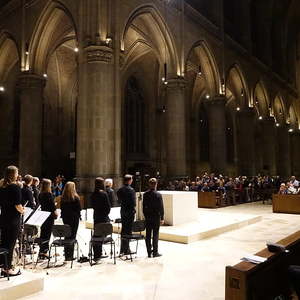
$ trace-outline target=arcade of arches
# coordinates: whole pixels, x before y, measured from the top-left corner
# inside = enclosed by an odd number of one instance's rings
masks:
[[[221,12],[222,0],[201,1],[131,0],[99,0],[87,1],[55,0],[24,1],[0,1],[0,169],[12,163],[20,166],[22,173],[51,177],[61,173],[70,178],[77,177],[81,190],[91,190],[91,179],[99,175],[119,179],[123,173],[139,171],[171,177],[194,176],[207,170],[232,175],[254,175],[258,173],[283,176],[300,175],[300,161],[297,156],[300,143],[300,108],[299,99],[300,77],[299,48],[300,10],[295,1],[231,1]]]

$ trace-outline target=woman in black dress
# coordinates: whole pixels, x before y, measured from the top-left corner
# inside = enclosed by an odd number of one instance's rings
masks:
[[[64,224],[70,225],[71,229],[71,235],[68,239],[76,239],[77,230],[78,230],[80,216],[81,208],[80,203],[80,199],[76,191],[75,184],[74,182],[67,182],[64,188],[61,199],[61,215]],[[65,260],[73,260],[74,246],[65,246]]]
[[[105,223],[110,221],[108,216],[110,212],[111,208],[110,202],[107,194],[104,190],[104,179],[101,177],[99,177],[95,179],[95,189],[90,198],[91,200],[91,205],[94,210],[94,224],[101,223]],[[97,261],[101,258],[102,254],[102,243],[101,245],[100,243],[93,246],[94,258],[95,261]]]
[[[8,273],[10,277],[11,276],[15,276],[21,274],[19,269],[17,272],[12,269],[12,262],[13,252],[17,238],[20,232],[21,220],[21,216],[24,212],[24,207],[23,209],[22,203],[21,188],[16,184],[18,176],[18,168],[14,166],[8,166],[5,171],[5,173],[0,190],[0,199],[1,213],[0,217],[1,239],[1,243],[0,247],[8,250],[8,264],[7,268],[1,270],[2,275],[7,276]],[[2,265],[5,263],[1,260],[0,264]],[[3,256],[0,257],[3,259]]]
[[[41,233],[40,238],[45,241],[48,241],[42,244],[41,244],[39,256],[42,260],[44,258],[48,258],[48,257],[47,253],[49,249],[49,242],[51,235],[53,225],[55,220],[57,216],[56,208],[55,206],[53,193],[52,195],[51,190],[51,180],[47,179],[43,179],[42,182],[41,187],[41,191],[38,198],[40,206],[42,211],[46,211],[51,213],[50,215],[41,227]]]

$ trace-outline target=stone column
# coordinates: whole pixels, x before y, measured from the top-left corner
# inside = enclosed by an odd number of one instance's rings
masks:
[[[21,174],[30,174],[34,176],[41,176],[42,141],[42,131],[43,109],[43,92],[45,84],[45,80],[44,78],[34,74],[22,74],[19,78],[17,86],[19,95],[20,107],[20,127],[19,150],[19,166]]]
[[[277,152],[277,174],[284,179],[289,177],[291,174],[291,170],[290,149],[290,135],[288,131],[289,127],[287,124],[286,124],[278,126],[277,129],[277,147],[278,145]]]
[[[299,131],[297,132],[290,133],[290,138],[291,156],[291,164],[292,168],[291,170],[292,174],[291,175],[297,176],[298,179],[300,175],[300,161],[299,157],[300,141],[300,133]]]
[[[93,190],[94,180],[96,177],[101,176],[105,178],[109,177],[119,181],[121,173],[121,121],[120,66],[119,62],[120,54],[119,45],[120,41],[119,14],[119,0],[81,0],[79,3],[80,8],[79,13],[79,26],[78,30],[79,42],[79,90],[77,112],[77,138],[76,161],[76,173],[78,188],[82,193],[87,193]]]
[[[209,157],[211,169],[211,172],[226,174],[227,162],[227,152],[226,129],[226,122],[225,103],[226,105],[225,97],[220,96],[206,102],[209,124]]]
[[[167,177],[181,177],[186,176],[187,169],[186,156],[186,128],[185,105],[185,81],[182,79],[169,79],[167,87],[167,104],[166,119],[167,129],[166,140],[167,146],[166,144],[167,170]]]
[[[274,118],[270,117],[269,117],[262,120],[262,124],[263,132],[261,133],[263,141],[262,146],[263,144],[262,152],[263,150],[263,165],[266,170],[268,170],[269,175],[277,175],[276,166],[276,146],[275,148],[276,140],[276,133],[275,122]]]
[[[107,177],[114,177],[114,165],[115,159],[114,150],[115,109],[114,100],[114,80],[113,52],[109,47],[92,45],[83,49],[82,60],[79,67],[80,73],[78,106],[77,119],[77,145],[76,168],[77,177],[80,183],[80,190],[84,192],[93,190],[93,180],[98,176]]]
[[[253,110],[248,108],[237,113],[237,129],[238,151],[238,165],[239,175],[251,176],[255,175],[255,150],[254,143],[255,137],[254,122],[255,114]]]

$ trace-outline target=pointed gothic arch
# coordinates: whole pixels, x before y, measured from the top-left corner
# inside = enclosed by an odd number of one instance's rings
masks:
[[[63,43],[70,40],[76,40],[77,32],[74,20],[67,8],[60,3],[55,1],[50,1],[41,14],[40,18],[38,19],[36,27],[32,35],[32,39],[29,46],[29,60],[27,69],[40,75],[44,73],[47,67],[47,64],[52,53]]]
[[[228,95],[231,96],[235,99],[237,106],[244,107],[244,108],[249,106],[250,102],[250,95],[248,85],[243,71],[239,64],[236,63],[228,70],[226,78],[226,98]]]
[[[180,69],[178,56],[173,35],[172,34],[165,19],[159,11],[154,5],[143,5],[136,8],[130,15],[127,20],[122,33],[121,44],[121,49],[125,52],[125,56],[123,70],[128,68],[131,63],[136,59],[140,57],[149,51],[153,51],[161,65],[161,73],[163,70],[163,64],[166,62],[168,66],[168,74],[178,74]]]

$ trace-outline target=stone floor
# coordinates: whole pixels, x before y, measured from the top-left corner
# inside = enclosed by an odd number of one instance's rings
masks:
[[[98,265],[91,267],[86,263],[82,264],[74,263],[74,267],[70,270],[69,265],[62,267],[45,270],[40,266],[31,272],[45,275],[45,286],[44,291],[24,299],[38,300],[49,299],[85,299],[125,300],[129,299],[150,300],[170,299],[175,300],[219,300],[224,299],[225,273],[225,266],[235,264],[247,253],[254,253],[265,247],[266,241],[271,241],[275,242],[288,235],[300,229],[300,215],[273,214],[270,205],[264,205],[260,203],[251,203],[219,209],[217,213],[232,214],[233,219],[236,214],[250,214],[262,216],[262,220],[254,224],[213,237],[189,244],[180,244],[161,241],[159,245],[163,256],[159,258],[146,258],[146,250],[143,242],[139,250],[138,257],[133,263],[117,259],[117,264],[113,265],[111,259],[106,259]],[[86,252],[84,244],[89,239],[89,231],[82,226],[79,232],[79,241],[83,247],[83,251]],[[211,218],[211,222],[218,222],[218,219]]]

